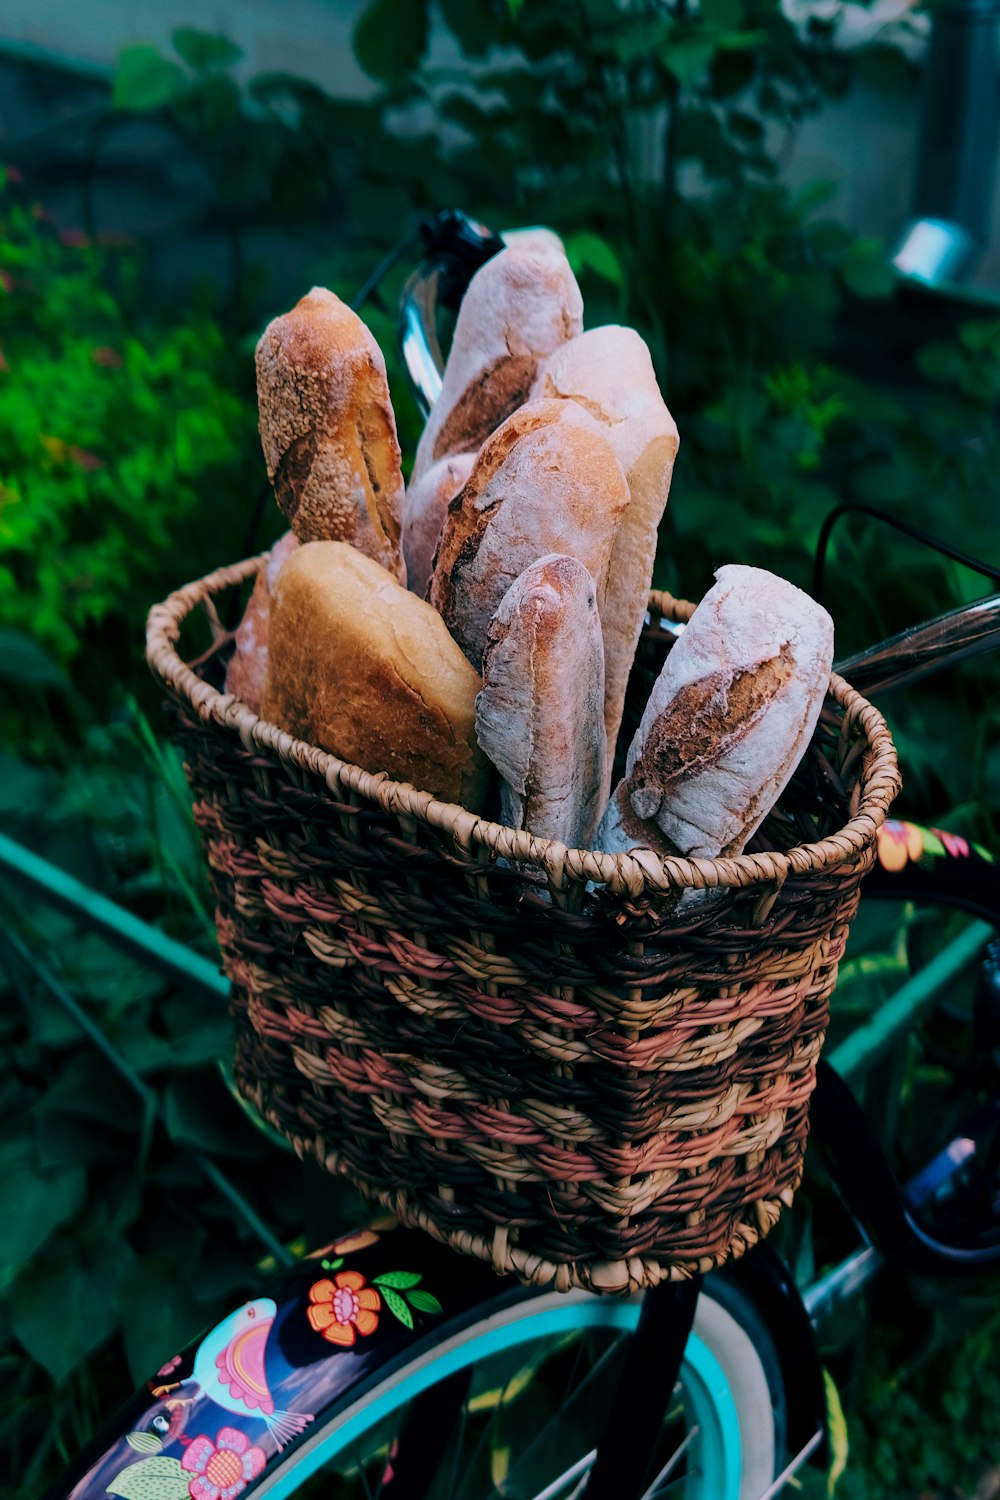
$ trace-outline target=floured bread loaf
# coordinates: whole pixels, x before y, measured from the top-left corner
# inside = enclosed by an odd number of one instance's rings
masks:
[[[408,587],[421,598],[425,597],[432,572],[435,553],[441,536],[450,503],[467,481],[475,460],[475,454],[462,454],[440,460],[409,486],[405,494],[402,544]]]
[[[288,560],[276,579],[271,602],[269,664],[261,715],[299,737],[373,773],[380,772],[478,812],[482,808],[489,767],[475,742],[475,698],[482,683],[432,607],[398,584],[384,568],[347,544],[317,541],[300,547]]]
[[[417,482],[436,461],[457,453],[476,452],[493,431],[529,396],[540,359],[582,330],[582,297],[565,255],[537,242],[521,247],[505,249],[488,261],[472,278],[461,305],[444,374],[442,391],[432,410],[419,443],[412,476]]]
[[[614,853],[633,835],[633,818],[649,825],[682,854],[711,857],[739,853],[778,799],[810,741],[828,687],[833,653],[833,623],[825,610],[793,585],[761,569],[732,565],[718,569],[715,586],[708,592],[670,653],[652,691],[627,757],[626,774],[603,817],[594,846]],[[636,841],[654,846],[655,837]]]
[[[297,538],[290,530],[275,543],[264,565],[258,573],[246,610],[235,635],[235,647],[226,672],[225,691],[232,693],[255,712],[259,714],[267,671],[270,595],[279,571],[287,557],[300,546]]]
[[[609,749],[607,774],[609,778],[622,717],[626,688],[645,614],[656,554],[658,529],[666,505],[679,441],[675,424],[661,397],[647,346],[634,329],[613,325],[588,330],[556,349],[541,363],[532,394],[533,399],[571,399],[586,409],[602,426],[627,478],[631,500],[613,542],[606,606],[602,609],[606,666],[605,723]]]
[[[483,686],[477,701],[477,736],[481,747],[502,775],[500,822],[578,848],[588,848],[601,811],[606,751],[603,717],[604,651],[594,580],[581,562],[566,555],[550,554],[528,567],[507,590],[489,627],[483,665]]]
[[[466,485],[449,509],[428,596],[473,665],[480,669],[488,626],[508,588],[526,567],[550,552],[564,553],[581,561],[594,578],[601,617],[614,535],[630,499],[623,471],[599,425],[573,401],[540,402],[521,406],[482,447]]]
[[[267,468],[280,507],[300,541],[327,539],[348,542],[387,568],[402,582],[406,577],[399,545],[403,488],[399,448],[382,352],[362,320],[331,292],[316,287],[288,313],[270,322],[256,350],[260,431]]]

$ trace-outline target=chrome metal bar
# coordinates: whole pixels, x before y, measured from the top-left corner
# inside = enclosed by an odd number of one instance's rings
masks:
[[[808,1460],[811,1455],[821,1443],[823,1438],[823,1432],[818,1430],[813,1437],[795,1456],[788,1465],[761,1496],[758,1500],[771,1500],[778,1495],[788,1482]]]
[[[802,1294],[803,1305],[814,1324],[840,1304],[849,1300],[874,1278],[885,1264],[884,1258],[872,1245],[866,1245],[844,1259],[808,1287]]]
[[[872,695],[921,680],[940,668],[1000,647],[1000,593],[970,605],[961,607],[905,631],[875,646],[835,663],[835,670],[861,692]]]

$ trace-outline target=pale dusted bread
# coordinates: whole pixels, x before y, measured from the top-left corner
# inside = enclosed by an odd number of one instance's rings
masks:
[[[481,450],[466,485],[449,509],[428,596],[477,671],[481,665],[488,626],[508,588],[527,567],[550,552],[564,553],[581,561],[594,578],[601,617],[614,535],[630,499],[623,471],[599,426],[575,402],[529,402],[507,419]]]
[[[540,359],[582,330],[582,297],[565,255],[539,242],[503,250],[486,263],[472,279],[462,301],[444,374],[442,391],[431,412],[418,446],[412,477],[418,481],[436,461],[453,454],[477,451],[490,434],[529,396]]]
[[[739,853],[783,792],[812,735],[828,687],[833,653],[833,624],[827,612],[799,589],[767,572],[751,567],[725,566],[666,659],[628,753],[624,783],[627,806],[618,787],[594,841],[597,848],[620,848],[631,812],[684,854],[712,857]]]
[[[475,811],[481,812],[489,769],[475,742],[475,701],[481,682],[432,607],[401,586],[385,569],[347,544],[317,541],[303,546],[289,558],[276,579],[271,603],[269,665],[261,715],[293,734],[371,772],[381,772]]]
[[[258,573],[245,613],[236,631],[234,653],[227,668],[225,690],[232,693],[255,712],[259,713],[266,679],[268,651],[269,612],[271,590],[284,561],[299,545],[298,539],[290,530],[275,543],[264,565]]]
[[[469,453],[439,460],[419,479],[408,487],[405,495],[402,543],[408,587],[421,598],[425,597],[432,572],[435,554],[441,536],[450,502],[465,485],[473,466],[476,454]]]
[[[374,338],[359,317],[331,292],[316,287],[288,313],[270,322],[260,340],[256,353],[260,431],[267,468],[280,507],[300,541],[327,539],[348,542],[405,580],[400,540],[403,486],[395,421],[390,401],[384,359]]]
[[[490,625],[483,665],[483,686],[477,701],[478,742],[502,776],[500,822],[575,848],[588,848],[601,812],[606,753],[603,713],[604,649],[593,578],[581,562],[567,555],[549,554],[527,568],[508,589]]]
[[[633,329],[615,325],[588,330],[557,349],[541,363],[531,396],[546,399],[571,399],[585,408],[602,426],[627,478],[631,501],[614,539],[606,605],[602,612],[606,655],[605,722],[609,748],[608,777],[622,719],[626,688],[644,618],[656,554],[658,530],[667,501],[679,441],[676,425],[663,401],[646,344]]]

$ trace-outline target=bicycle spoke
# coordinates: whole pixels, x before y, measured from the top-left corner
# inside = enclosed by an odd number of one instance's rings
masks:
[[[691,1444],[699,1431],[698,1425],[694,1425],[689,1430],[680,1444],[663,1466],[648,1489],[643,1494],[640,1500],[654,1500],[665,1492],[664,1482],[668,1477]]]

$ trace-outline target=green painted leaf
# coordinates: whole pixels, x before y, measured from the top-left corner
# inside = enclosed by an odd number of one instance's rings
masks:
[[[375,1284],[381,1287],[389,1287],[401,1290],[417,1286],[422,1279],[422,1274],[402,1271],[391,1271],[379,1275],[373,1278]]]
[[[412,1314],[403,1297],[397,1292],[386,1286],[380,1286],[382,1295],[388,1308],[400,1322],[410,1329],[414,1328]]]
[[[373,0],[356,23],[353,38],[353,47],[358,63],[369,76],[382,82],[394,82],[415,69],[426,50],[429,28],[426,0]]]
[[[180,27],[172,31],[171,38],[174,49],[183,60],[196,71],[201,71],[214,67],[225,67],[239,60],[243,55],[242,49],[226,36],[205,32],[193,27]]]
[[[947,853],[944,843],[931,829],[920,826],[920,834],[924,854],[931,856],[943,856]]]
[[[118,66],[113,83],[112,102],[117,109],[139,111],[154,111],[163,107],[187,87],[188,82],[180,65],[162,56],[156,48],[148,45],[135,45],[124,49],[119,55]]]
[[[410,1291],[407,1295],[410,1303],[415,1309],[432,1314],[442,1313],[442,1307],[436,1296],[421,1288]]]
[[[143,1459],[127,1467],[107,1485],[107,1492],[124,1500],[189,1500],[188,1476],[184,1472],[178,1459],[161,1455]]]
[[[824,1368],[823,1372],[828,1424],[828,1436],[832,1457],[827,1479],[827,1492],[831,1497],[834,1493],[835,1488],[847,1465],[849,1451],[848,1432],[846,1420],[836,1385],[828,1370]]]
[[[126,1440],[130,1447],[141,1453],[151,1454],[159,1453],[163,1445],[163,1440],[157,1433],[148,1431],[134,1431],[127,1434]]]

